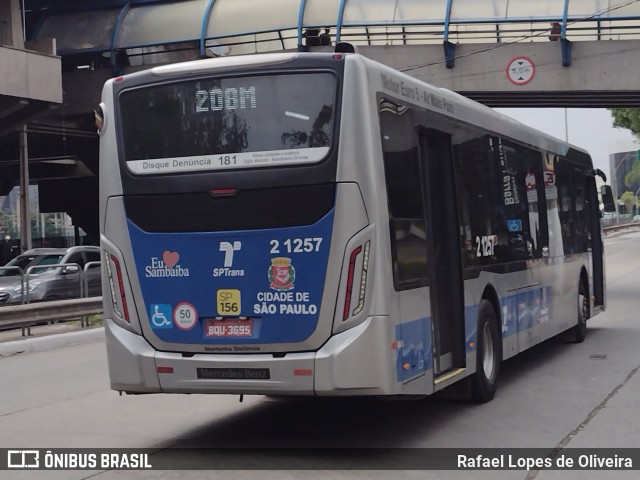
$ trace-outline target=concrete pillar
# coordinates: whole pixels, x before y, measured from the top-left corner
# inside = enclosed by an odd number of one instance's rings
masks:
[[[24,48],[23,26],[21,10],[20,9],[20,0],[10,0],[8,1],[0,1],[0,43],[22,49]]]
[[[29,204],[29,177],[28,154],[27,131],[27,126],[23,125],[20,134],[20,217],[21,253],[32,248],[31,229],[31,222]]]

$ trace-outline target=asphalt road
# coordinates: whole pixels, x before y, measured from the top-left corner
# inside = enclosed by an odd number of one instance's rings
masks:
[[[640,447],[640,348],[640,232],[619,234],[606,240],[608,310],[590,320],[587,340],[578,345],[549,341],[504,364],[498,394],[492,402],[484,405],[434,398],[421,401],[334,400],[330,401],[276,401],[260,397],[247,397],[239,404],[237,396],[174,395],[120,396],[109,389],[105,350],[102,342],[0,358],[0,448],[127,447],[164,449],[168,447],[263,448],[282,447],[393,447],[477,447]],[[195,478],[274,478],[283,479],[303,478],[528,479],[640,478],[640,472],[483,471],[396,471],[377,469],[373,471],[334,470],[330,471],[176,471],[126,472],[120,471],[0,472],[1,478],[99,478],[156,478],[185,480]],[[297,464],[305,463],[302,453]]]

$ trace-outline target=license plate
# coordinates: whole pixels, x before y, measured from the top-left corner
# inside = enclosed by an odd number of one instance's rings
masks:
[[[207,320],[205,327],[205,335],[208,337],[251,337],[253,334],[253,327],[251,318],[246,320]]]
[[[197,377],[200,379],[236,380],[242,380],[246,379],[255,380],[270,380],[270,370],[265,368],[197,368]]]

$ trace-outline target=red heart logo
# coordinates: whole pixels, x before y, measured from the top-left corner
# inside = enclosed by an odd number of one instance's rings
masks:
[[[179,256],[178,252],[164,251],[162,256],[164,264],[170,269],[172,268],[177,264],[179,260]]]

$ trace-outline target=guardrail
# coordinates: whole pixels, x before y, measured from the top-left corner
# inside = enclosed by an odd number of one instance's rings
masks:
[[[0,266],[0,273],[4,271],[10,271],[8,272],[15,271],[20,277],[20,283],[21,291],[20,296],[21,298],[20,303],[25,303],[25,276],[24,272],[22,268],[17,266]],[[10,292],[6,292],[10,299],[12,294]]]
[[[0,330],[7,328],[18,327],[22,327],[22,336],[25,336],[25,329],[28,335],[31,335],[31,326],[39,323],[60,320],[64,320],[78,317],[83,318],[89,315],[103,313],[102,296],[77,299],[61,300],[27,304],[4,306],[0,309]],[[81,325],[84,326],[84,320]]]
[[[101,266],[101,261],[88,261],[84,266],[82,273],[81,280],[82,284],[81,289],[81,297],[89,297],[89,284],[88,273],[89,269],[99,267]]]
[[[601,228],[606,235],[615,232],[623,230],[636,230],[640,229],[640,223],[636,222],[626,223],[618,225],[613,225],[606,227]]]

